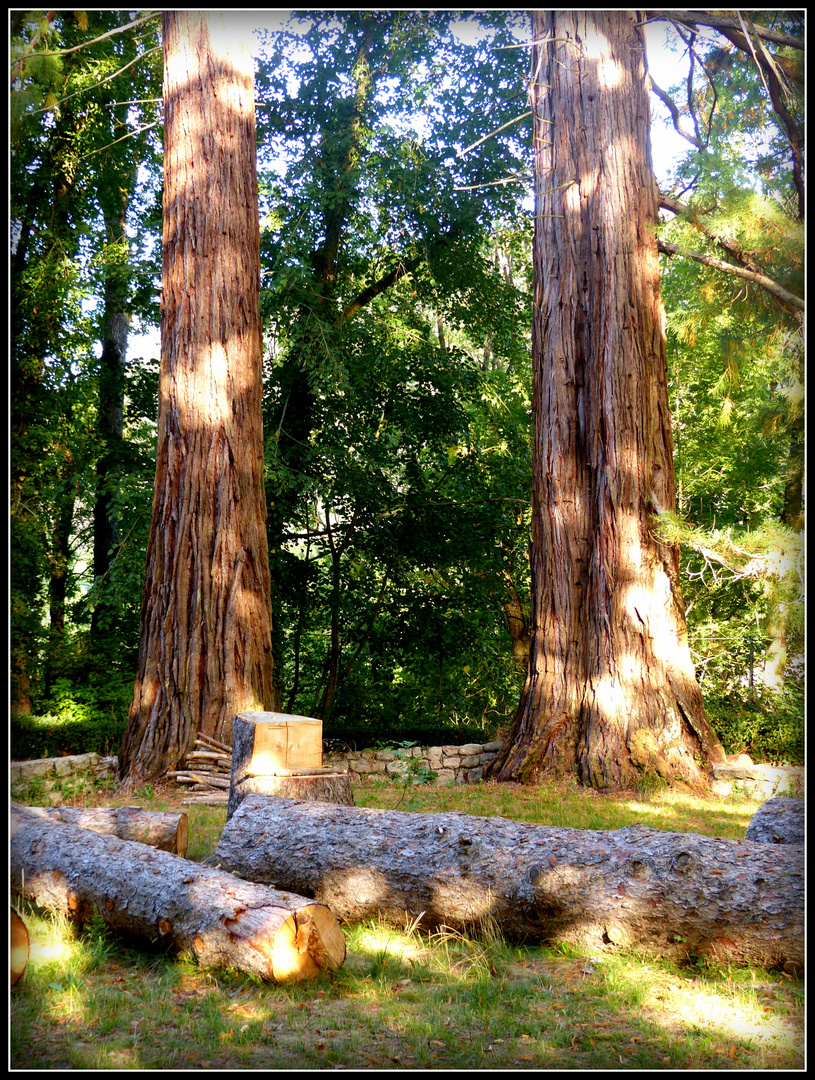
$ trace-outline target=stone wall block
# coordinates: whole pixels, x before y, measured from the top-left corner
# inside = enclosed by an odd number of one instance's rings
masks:
[[[455,781],[455,771],[452,769],[443,768],[438,770],[437,783],[443,783],[453,781]]]
[[[350,771],[362,775],[364,775],[373,772],[373,765],[370,761],[360,757],[351,758],[349,755],[348,764]]]

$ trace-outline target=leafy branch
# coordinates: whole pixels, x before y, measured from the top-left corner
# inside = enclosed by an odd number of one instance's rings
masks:
[[[751,534],[753,551],[733,541],[730,527],[723,531],[702,529],[682,520],[678,514],[651,505],[657,519],[654,529],[655,536],[662,543],[668,545],[678,544],[694,551],[702,557],[703,563],[699,570],[693,571],[687,566],[688,579],[697,579],[704,583],[706,574],[710,573],[714,587],[723,583],[774,576],[780,579],[795,572],[801,580],[802,542],[799,536],[774,529],[766,533]]]
[[[764,274],[730,263],[711,255],[685,250],[674,244],[658,239],[657,246],[659,251],[670,256],[678,255],[758,285],[776,298],[786,310],[793,314],[799,323],[803,323],[805,304],[804,300],[778,284]]]

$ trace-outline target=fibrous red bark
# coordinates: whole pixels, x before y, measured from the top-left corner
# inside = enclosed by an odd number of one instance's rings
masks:
[[[272,981],[298,981],[340,966],[345,958],[345,940],[330,909],[321,904],[290,892],[236,879],[231,875],[142,844],[92,832],[74,825],[49,821],[20,807],[12,807],[11,891],[82,923],[96,911],[112,930],[190,952],[204,965],[234,968]]]
[[[261,322],[259,308],[259,236],[252,56],[232,22],[242,14],[184,10],[163,14],[165,183],[164,194],[162,351],[155,490],[142,605],[139,663],[133,699],[120,754],[121,777],[129,787],[177,767],[194,744],[197,730],[229,743],[233,715],[245,709],[276,708],[271,635],[271,594],[263,469]]]
[[[529,670],[511,732],[485,776],[534,784],[546,776],[574,776],[596,788],[625,788],[643,771],[671,779],[702,780],[704,767],[725,758],[706,717],[689,650],[679,579],[679,548],[658,539],[659,516],[675,509],[673,453],[656,235],[657,192],[650,161],[644,39],[632,11],[533,11],[532,97],[535,168],[533,383],[532,631]]]
[[[598,951],[629,945],[650,954],[684,959],[695,954],[732,963],[803,968],[804,884],[803,848],[664,832],[636,825],[612,832],[559,828],[454,813],[419,814],[290,801],[251,794],[241,804],[227,824],[210,863],[248,879],[294,890],[326,903],[339,918],[355,921],[379,917],[394,923],[476,930],[485,919],[495,922],[507,936],[546,942],[575,942]]]

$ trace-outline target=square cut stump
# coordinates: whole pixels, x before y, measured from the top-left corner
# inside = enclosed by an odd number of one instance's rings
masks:
[[[235,715],[233,726],[232,769],[227,814],[228,821],[247,794],[257,794],[309,801],[322,801],[354,806],[350,776],[347,769],[322,766],[322,721],[314,718],[274,712],[248,712]]]

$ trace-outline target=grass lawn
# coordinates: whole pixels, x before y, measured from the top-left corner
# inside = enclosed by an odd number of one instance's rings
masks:
[[[345,927],[349,954],[341,971],[305,983],[283,986],[265,983],[236,972],[201,969],[188,959],[146,951],[111,936],[100,922],[77,935],[66,920],[16,902],[32,937],[29,964],[11,999],[11,1067],[21,1069],[410,1069],[803,1069],[804,980],[755,968],[685,967],[628,953],[593,957],[578,950],[521,946],[486,932],[480,938],[394,930],[375,923]],[[535,788],[488,784],[447,788],[405,786],[391,781],[366,781],[354,786],[358,806],[426,812],[453,810],[570,827],[614,829],[636,822],[663,829],[742,839],[758,803],[742,798],[714,798],[689,790],[652,790],[609,796],[569,786]],[[212,853],[225,821],[225,808],[187,807],[190,829],[189,857],[199,861]],[[151,809],[178,809],[180,794],[148,790],[126,800],[106,792],[73,790],[64,800],[79,805],[138,804]]]

